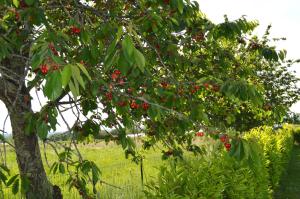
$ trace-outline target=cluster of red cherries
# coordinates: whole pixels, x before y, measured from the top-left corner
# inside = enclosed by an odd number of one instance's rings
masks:
[[[227,134],[220,134],[219,137],[220,141],[224,144],[225,149],[228,151],[230,151],[231,147],[231,145],[229,141],[229,138]],[[205,135],[204,132],[200,131],[195,134],[197,137],[203,137]]]

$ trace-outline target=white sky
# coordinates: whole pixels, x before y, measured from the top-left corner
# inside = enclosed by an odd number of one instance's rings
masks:
[[[296,59],[300,58],[300,54],[298,49],[300,45],[300,0],[250,0],[226,0],[228,1],[220,0],[198,0],[201,10],[205,13],[208,18],[217,23],[223,21],[224,14],[227,14],[228,18],[233,20],[245,15],[246,15],[248,19],[254,19],[260,21],[260,26],[257,31],[259,35],[263,34],[266,28],[270,24],[272,23],[271,36],[279,38],[280,37],[285,37],[288,39],[276,45],[288,51],[288,57]],[[0,129],[2,129],[4,120],[7,114],[4,104],[0,100]],[[34,92],[32,92],[33,99],[33,110],[37,112],[40,108]],[[292,106],[292,111],[300,113],[300,102]],[[293,69],[297,71],[297,74],[300,78],[300,66],[298,63]],[[5,130],[11,132],[10,122],[8,119]],[[63,131],[67,130],[65,125],[62,124],[61,127],[58,127],[57,131]],[[66,120],[71,121],[75,119],[71,114],[67,114]],[[62,123],[61,118],[58,122]],[[46,101],[43,98],[42,101]]]

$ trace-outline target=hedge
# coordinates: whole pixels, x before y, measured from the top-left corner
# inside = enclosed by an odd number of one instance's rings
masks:
[[[295,126],[291,125],[291,128],[293,128],[293,132],[295,141],[299,144],[300,144],[300,125],[293,125]]]
[[[244,150],[250,152],[244,159],[238,161],[223,149],[219,149],[214,153],[210,153],[200,156],[190,156],[186,157],[182,160],[174,159],[169,161],[167,165],[161,167],[158,179],[148,183],[145,193],[147,198],[182,199],[198,199],[215,198],[213,199],[224,198],[230,199],[257,198],[264,199],[272,198],[273,190],[278,186],[279,180],[289,159],[293,144],[293,136],[291,128],[286,128],[274,131],[269,127],[261,127],[252,130],[244,135]],[[219,146],[218,143],[214,146]]]

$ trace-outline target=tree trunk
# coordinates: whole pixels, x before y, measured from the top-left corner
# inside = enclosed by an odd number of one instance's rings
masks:
[[[31,111],[28,106],[27,109],[23,106],[27,104],[20,104],[16,103],[14,110],[10,112],[10,116],[13,133],[13,137],[14,141],[18,165],[21,176],[27,176],[30,182],[30,187],[26,195],[26,199],[53,199],[53,193],[52,186],[48,180],[44,169],[42,161],[37,137],[35,134],[29,135],[25,135],[24,131],[25,127],[25,114]],[[12,110],[11,108],[8,109]]]
[[[5,75],[0,76],[0,81],[2,88],[0,88],[0,98],[5,104],[8,110],[11,122],[14,142],[18,166],[20,175],[29,179],[30,185],[26,193],[26,199],[61,199],[60,189],[56,186],[52,186],[48,179],[44,169],[37,137],[36,132],[34,132],[30,135],[25,134],[25,114],[32,112],[29,92],[25,85],[24,81],[20,81],[20,77],[24,76],[25,67],[21,65],[23,63],[19,60],[11,59],[5,63],[8,69]]]

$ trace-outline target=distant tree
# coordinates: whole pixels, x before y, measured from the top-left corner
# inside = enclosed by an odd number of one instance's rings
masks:
[[[285,122],[293,124],[300,124],[300,113],[288,112],[284,119],[284,123]]]

